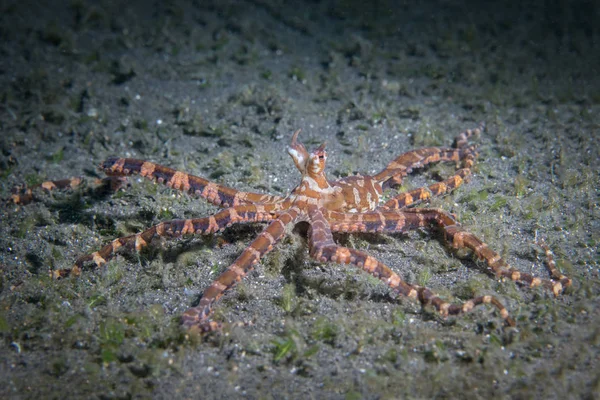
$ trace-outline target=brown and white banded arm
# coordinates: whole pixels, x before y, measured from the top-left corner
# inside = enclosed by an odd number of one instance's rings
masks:
[[[212,331],[219,328],[220,324],[209,319],[212,312],[212,306],[226,291],[230,289],[253,269],[255,264],[267,253],[272,250],[273,246],[284,237],[287,226],[295,222],[300,214],[300,210],[296,207],[292,207],[287,211],[281,214],[266,227],[261,233],[242,253],[204,292],[198,305],[185,311],[182,317],[182,323],[185,328],[196,329],[201,333]]]
[[[139,251],[151,242],[153,238],[158,237],[176,238],[185,235],[197,235],[214,233],[220,231],[233,224],[241,223],[264,222],[273,220],[277,214],[273,211],[275,205],[242,205],[225,209],[212,216],[201,218],[164,221],[147,229],[142,232],[128,236],[115,239],[96,252],[79,257],[72,269],[64,269],[52,271],[53,276],[57,278],[71,274],[78,275],[85,264],[92,262],[98,267],[102,266],[116,254],[118,250],[125,249]]]
[[[506,278],[519,283],[525,284],[531,287],[542,286],[552,291],[555,296],[559,295],[572,284],[571,279],[561,274],[556,268],[553,260],[547,246],[542,245],[548,257],[547,267],[551,276],[552,280],[538,278],[529,273],[519,271],[511,266],[497,253],[475,235],[462,229],[460,226],[450,214],[440,209],[417,209],[404,210],[405,214],[413,213],[419,215],[424,215],[430,223],[432,227],[440,229],[444,234],[447,240],[453,248],[458,249],[467,248],[473,251],[474,255],[480,260],[484,260],[492,272],[497,276],[502,278]]]
[[[83,179],[78,177],[74,177],[70,178],[52,181],[46,181],[40,184],[29,187],[22,185],[16,186],[11,189],[11,196],[9,201],[15,204],[24,205],[31,203],[34,199],[34,191],[37,189],[42,189],[48,191],[56,190],[73,189],[80,185]]]
[[[204,178],[185,173],[171,168],[147,161],[129,158],[109,158],[102,163],[100,167],[108,176],[117,176],[138,175],[163,184],[174,189],[180,190],[204,198],[212,204],[225,208],[238,205],[259,203],[264,204],[282,202],[284,197],[273,195],[266,195],[257,193],[240,191],[229,187],[212,182]]]
[[[453,148],[433,147],[419,149],[407,152],[402,154],[392,161],[381,171],[377,174],[373,176],[374,180],[380,183],[383,188],[398,186],[402,183],[403,178],[417,168],[421,168],[431,163],[440,162],[463,162],[463,168],[470,168],[472,165],[477,155],[476,146],[466,146],[470,137],[478,135],[485,130],[485,125],[483,122],[478,128],[467,130],[459,134],[454,141]]]
[[[327,221],[322,211],[314,208],[308,212],[311,225],[309,232],[309,249],[311,257],[320,262],[333,262],[343,264],[352,264],[379,279],[400,295],[419,301],[423,306],[432,305],[438,313],[444,317],[451,315],[458,315],[470,311],[476,306],[483,304],[491,304],[498,309],[500,315],[508,326],[514,326],[515,322],[509,315],[508,311],[500,301],[492,296],[481,296],[475,297],[461,304],[452,304],[444,301],[427,288],[417,285],[412,285],[402,280],[398,274],[376,259],[361,251],[337,245],[334,241]]]
[[[404,211],[380,209],[375,210],[362,213],[346,213],[335,211],[323,211],[327,219],[332,232],[342,232],[349,233],[358,232],[381,233],[399,233],[406,232],[423,227],[428,227],[431,223],[428,219],[428,214],[406,213]]]
[[[439,229],[444,233],[447,240],[455,249],[467,248],[473,251],[476,257],[485,261],[493,274],[499,277],[506,278],[533,287],[541,285],[550,290],[557,296],[572,283],[570,279],[560,273],[556,267],[548,247],[544,244],[540,244],[547,256],[547,267],[551,275],[552,280],[538,278],[528,273],[519,271],[510,266],[500,255],[492,250],[474,234],[464,231],[452,215],[442,210],[436,209],[415,208],[398,211],[377,210],[358,214],[347,214],[336,212],[328,212],[327,217],[332,231],[339,232],[400,233],[420,228]]]
[[[382,208],[399,209],[427,201],[434,196],[440,196],[451,192],[459,187],[467,180],[471,173],[470,167],[463,167],[457,171],[454,175],[440,182],[437,182],[428,186],[415,189],[408,192],[401,193],[388,200],[387,202],[383,204]]]

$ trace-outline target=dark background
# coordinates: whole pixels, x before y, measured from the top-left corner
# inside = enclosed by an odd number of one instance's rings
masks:
[[[294,129],[303,128],[300,138],[310,149],[327,142],[329,177],[377,172],[398,154],[420,146],[449,145],[456,134],[485,120],[489,129],[479,140],[481,152],[470,183],[431,204],[456,214],[466,228],[481,237],[515,267],[545,277],[544,254],[533,242],[543,237],[554,251],[558,266],[574,280],[573,290],[557,299],[544,289],[531,289],[489,277],[480,263],[449,250],[435,233],[415,232],[405,235],[342,235],[339,240],[379,258],[410,282],[425,283],[444,298],[457,302],[484,293],[500,297],[517,321],[516,329],[504,329],[497,313],[484,307],[460,318],[443,319],[405,299],[394,299],[384,285],[351,267],[311,262],[302,239],[293,233],[215,307],[217,320],[254,322],[252,326],[225,325],[224,331],[202,338],[190,337],[179,326],[179,316],[261,230],[260,226],[233,227],[221,235],[155,243],[147,253],[118,256],[105,269],[85,271],[79,279],[51,280],[47,271],[71,266],[77,256],[98,249],[101,244],[167,219],[203,216],[215,211],[204,202],[134,178],[126,191],[104,197],[85,188],[67,192],[37,193],[37,201],[26,206],[2,202],[0,230],[0,397],[7,398],[326,398],[598,398],[600,333],[598,187],[600,107],[600,12],[596,1],[485,2],[481,1],[270,1],[122,2],[106,1],[0,1],[0,197],[8,201],[13,185],[74,176],[102,177],[95,167],[109,155],[148,159],[241,189],[285,195],[298,183],[298,174],[285,150]],[[432,166],[405,183],[406,190],[453,174],[454,165]]]

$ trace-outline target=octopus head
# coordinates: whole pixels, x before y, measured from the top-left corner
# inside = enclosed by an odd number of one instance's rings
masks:
[[[299,171],[304,175],[315,176],[323,174],[325,168],[327,156],[324,143],[310,154],[306,149],[302,143],[298,142],[297,138],[301,130],[299,128],[293,135],[291,143],[287,150]]]

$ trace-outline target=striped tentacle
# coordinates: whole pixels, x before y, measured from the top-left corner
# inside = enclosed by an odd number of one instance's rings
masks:
[[[461,149],[432,147],[430,148],[424,148],[408,152],[401,155],[388,164],[385,169],[373,176],[374,180],[378,182],[385,188],[397,186],[401,184],[404,177],[405,177],[415,169],[423,167],[428,164],[442,161],[451,162],[458,162],[461,157]]]
[[[551,257],[548,260],[547,267],[551,275],[552,280],[538,278],[528,273],[520,271],[510,266],[499,254],[492,250],[483,242],[473,234],[464,231],[459,227],[455,225],[451,226],[442,226],[448,240],[454,248],[470,248],[478,258],[484,260],[496,276],[510,279],[516,282],[523,283],[531,287],[542,286],[552,291],[555,296],[559,295],[568,287],[572,284],[571,279],[559,273]]]
[[[437,209],[425,209],[421,208],[397,210],[392,209],[379,208],[373,211],[351,214],[333,211],[324,211],[332,231],[337,232],[341,232],[398,233],[405,232],[423,227],[427,227],[443,225],[447,226],[459,224],[455,218],[450,214]]]
[[[360,213],[346,213],[334,211],[323,211],[329,223],[331,232],[344,232],[348,233],[357,232],[361,232],[378,233],[382,232],[395,233],[405,232],[427,226],[430,223],[420,214],[405,213],[398,210],[393,210],[377,209],[377,210]]]
[[[207,199],[210,203],[225,208],[245,204],[252,204],[259,203],[264,204],[280,202],[284,199],[279,196],[269,195],[265,195],[257,193],[239,191],[210,181],[200,177],[189,174],[147,161],[128,158],[109,158],[102,163],[100,167],[107,175],[114,176],[139,175],[163,184],[169,187],[186,192]]]
[[[423,306],[431,305],[443,316],[456,315],[471,311],[476,306],[482,304],[490,304],[496,307],[507,325],[514,327],[515,323],[502,303],[493,296],[479,296],[460,304],[451,304],[444,301],[427,288],[406,283],[400,277],[388,267],[376,259],[361,251],[340,246],[335,244],[326,220],[321,211],[314,210],[308,213],[311,226],[309,233],[309,247],[311,256],[321,262],[334,262],[342,264],[352,264],[381,280],[396,292],[403,296],[419,301]]]
[[[440,196],[451,192],[463,184],[471,174],[471,167],[475,158],[476,152],[468,154],[463,160],[463,167],[457,171],[454,175],[440,182],[437,182],[426,187],[422,187],[408,192],[401,193],[384,203],[383,207],[393,209],[400,209],[411,205],[415,205],[428,200],[434,196]]]
[[[69,274],[78,275],[85,264],[92,261],[98,267],[102,266],[122,248],[134,249],[138,252],[149,243],[155,237],[178,237],[182,235],[203,234],[218,232],[235,223],[265,222],[274,219],[276,215],[273,211],[274,205],[242,205],[222,210],[213,216],[203,218],[165,221],[149,228],[142,232],[114,240],[97,251],[80,257],[76,261],[72,269],[53,270],[53,276],[59,278]]]
[[[286,227],[290,224],[295,222],[300,214],[300,210],[296,207],[292,207],[272,221],[269,225],[242,253],[204,292],[198,306],[189,309],[182,315],[182,324],[187,328],[197,329],[201,333],[212,331],[219,328],[219,323],[209,320],[212,310],[213,305],[225,292],[231,288],[251,271],[260,258],[272,249],[275,244],[285,235]]]
[[[572,280],[561,273],[558,269],[554,260],[554,256],[551,250],[543,240],[536,243],[544,250],[546,258],[546,265],[549,272],[552,278],[561,282],[565,288],[571,286]]]
[[[461,148],[465,147],[469,139],[473,136],[477,136],[486,130],[486,126],[485,122],[481,122],[477,128],[473,129],[469,129],[460,133],[454,140],[453,145],[454,148]]]
[[[82,178],[78,177],[71,178],[51,181],[45,181],[40,184],[29,187],[21,186],[12,187],[10,200],[15,204],[25,205],[31,203],[34,199],[34,190],[40,188],[47,191],[57,190],[74,189],[78,187],[82,182]]]
[[[403,178],[416,168],[421,168],[428,164],[436,162],[456,162],[465,160],[467,158],[472,158],[471,162],[463,162],[463,168],[471,168],[475,155],[475,146],[471,146],[467,147],[468,140],[473,136],[478,135],[485,130],[485,124],[482,122],[478,128],[464,131],[459,134],[454,141],[453,148],[443,148],[437,147],[425,148],[407,152],[399,156],[391,162],[380,172],[373,177],[378,182],[385,188],[400,185]]]
[[[478,258],[484,260],[492,271],[496,276],[510,279],[516,282],[524,283],[531,287],[542,286],[550,290],[557,296],[572,283],[571,279],[562,274],[557,270],[550,251],[546,246],[542,245],[548,257],[547,267],[551,275],[552,280],[538,278],[528,273],[519,271],[511,266],[497,253],[490,248],[474,234],[464,231],[450,214],[442,210],[436,209],[421,209],[417,208],[413,209],[402,210],[406,214],[413,213],[419,215],[431,225],[436,226],[442,229],[448,241],[456,249],[467,248],[473,251]]]
[[[124,177],[109,176],[101,179],[95,179],[90,181],[80,177],[75,177],[64,179],[46,181],[30,187],[18,186],[12,188],[12,192],[10,200],[15,204],[24,205],[28,204],[36,200],[35,195],[35,190],[42,189],[48,192],[56,190],[62,191],[63,190],[76,189],[83,185],[88,193],[102,194],[110,192],[114,192],[120,188],[124,182]]]

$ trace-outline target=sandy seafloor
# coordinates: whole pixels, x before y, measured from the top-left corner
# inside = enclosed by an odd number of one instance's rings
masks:
[[[121,2],[107,1],[1,1],[0,12],[0,130],[1,134],[0,283],[0,398],[239,398],[262,399],[528,398],[595,399],[600,397],[600,307],[599,256],[600,10],[594,1],[451,2],[270,1]],[[179,317],[260,231],[261,225],[239,226],[209,237],[156,242],[143,254],[120,254],[103,269],[86,269],[79,279],[50,280],[48,270],[69,267],[79,255],[96,250],[102,244],[167,219],[206,216],[217,209],[204,201],[134,178],[126,190],[109,196],[93,192],[91,184],[71,192],[37,193],[37,201],[25,207],[7,203],[13,185],[74,176],[101,178],[96,166],[109,155],[148,159],[241,189],[286,195],[300,178],[285,150],[294,129],[303,128],[300,138],[310,149],[327,142],[329,177],[336,178],[358,172],[373,174],[402,152],[421,146],[450,145],[457,132],[487,122],[472,180],[453,193],[430,203],[457,215],[466,229],[477,234],[518,269],[546,277],[543,252],[533,243],[543,237],[555,253],[557,264],[575,283],[563,297],[495,279],[467,254],[449,251],[437,232],[418,231],[402,235],[341,235],[338,241],[379,258],[410,282],[425,284],[454,303],[485,293],[500,297],[518,324],[510,330],[493,309],[482,307],[467,315],[446,320],[406,299],[395,299],[385,285],[350,266],[312,263],[298,232],[283,240],[246,279],[217,304],[215,318],[226,323],[222,331],[202,338],[187,335],[179,326]],[[453,174],[454,165],[439,165],[414,173],[401,189],[415,188]]]

